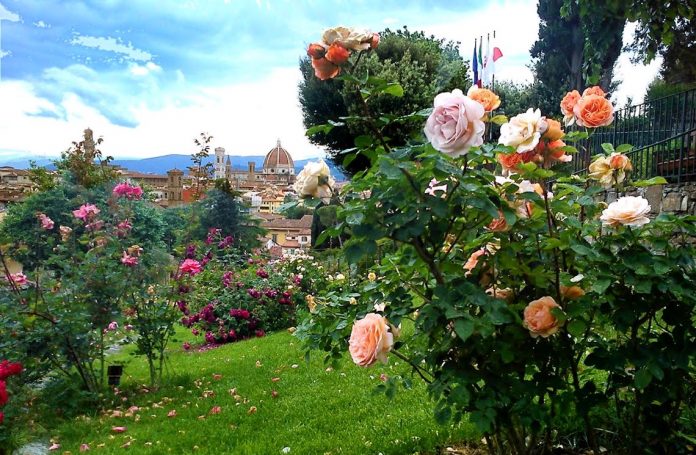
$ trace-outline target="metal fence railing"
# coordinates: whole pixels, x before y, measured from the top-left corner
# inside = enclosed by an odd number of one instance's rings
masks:
[[[617,110],[613,124],[607,128],[600,128],[588,139],[575,144],[579,151],[573,162],[575,172],[580,173],[586,170],[590,163],[593,155],[602,152],[601,144],[610,143],[615,145],[630,144],[634,146],[633,156],[640,157],[641,172],[646,172],[645,177],[667,174],[679,180],[686,178],[694,179],[693,163],[687,160],[694,148],[689,149],[693,136],[689,136],[696,128],[696,88],[687,91]],[[684,159],[683,165],[687,167],[682,171],[676,170],[677,163],[669,164],[669,173],[665,164],[661,166],[658,164]],[[648,156],[651,152],[654,156]]]

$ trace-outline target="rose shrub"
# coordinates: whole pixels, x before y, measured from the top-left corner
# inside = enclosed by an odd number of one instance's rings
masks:
[[[303,300],[303,294],[296,289],[301,279],[286,273],[280,264],[271,264],[261,259],[250,256],[243,265],[227,262],[228,254],[224,251],[231,250],[232,241],[220,237],[219,230],[212,229],[203,247],[199,248],[192,244],[186,249],[186,256],[181,262],[174,281],[173,298],[180,313],[180,323],[202,338],[206,344],[219,344],[263,336],[268,332],[292,326],[295,322],[295,309],[298,302]]]
[[[332,359],[349,350],[358,365],[370,365],[379,357],[395,355],[410,363],[414,372],[427,381],[439,420],[468,418],[478,426],[491,453],[550,453],[560,442],[573,441],[577,450],[605,448],[612,453],[677,453],[688,450],[694,425],[686,417],[695,404],[696,310],[695,217],[666,214],[648,218],[649,207],[636,190],[665,180],[631,181],[630,146],[605,144],[597,159],[613,163],[599,173],[572,176],[567,162],[577,150],[571,144],[612,121],[614,108],[601,91],[593,88],[582,94],[571,92],[561,103],[566,117],[586,129],[565,134],[558,124],[532,108],[507,122],[499,116],[468,118],[470,104],[461,93],[444,95],[458,100],[445,107],[437,100],[433,111],[415,113],[411,118],[424,118],[429,141],[393,149],[370,114],[362,120],[374,126],[372,140],[357,144],[359,152],[371,158],[372,168],[356,175],[343,191],[336,227],[325,230],[322,237],[345,235],[344,256],[352,265],[350,279],[358,298],[351,302],[328,290],[311,297],[315,306],[295,332],[309,348],[325,350]],[[366,98],[379,93],[399,95],[386,81],[364,81],[346,74],[354,59],[341,67],[342,77]],[[474,125],[483,120],[504,122],[498,144],[482,144],[484,130]],[[620,193],[620,199],[608,206],[602,201],[607,184]],[[400,381],[408,386],[409,378],[393,377],[379,387],[391,394]],[[398,337],[395,329],[404,322],[411,328]],[[377,280],[364,279],[372,272]]]

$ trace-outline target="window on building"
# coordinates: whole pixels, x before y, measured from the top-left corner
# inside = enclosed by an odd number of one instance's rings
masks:
[[[277,234],[272,234],[272,241],[275,243],[277,243]]]

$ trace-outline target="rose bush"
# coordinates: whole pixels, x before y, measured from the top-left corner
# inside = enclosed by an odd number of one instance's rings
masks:
[[[561,101],[565,118],[586,130],[568,133],[533,108],[503,124],[498,144],[482,144],[474,125],[487,119],[480,104],[475,116],[461,93],[444,94],[431,112],[415,112],[411,118],[427,118],[425,131],[429,141],[392,149],[371,115],[362,120],[374,126],[372,140],[357,144],[359,152],[371,158],[372,168],[355,176],[343,191],[337,226],[324,232],[321,237],[346,236],[343,253],[351,265],[352,301],[330,290],[312,296],[313,309],[298,327],[297,334],[309,348],[327,351],[329,360],[349,351],[360,366],[370,365],[379,357],[397,356],[411,364],[413,371],[427,382],[440,420],[468,418],[478,426],[491,453],[549,453],[562,441],[574,441],[577,450],[606,448],[611,453],[677,453],[687,450],[694,425],[685,416],[693,408],[696,352],[696,270],[694,244],[696,229],[694,217],[663,214],[650,219],[647,204],[637,190],[665,180],[631,181],[630,146],[602,145],[609,165],[587,176],[571,175],[567,162],[576,151],[572,144],[611,122],[614,109],[601,90],[591,89],[582,94],[574,90]],[[354,60],[342,66],[344,81],[356,84],[366,98],[390,86],[387,82],[358,80],[345,73]],[[408,386],[409,378],[393,377],[379,387],[391,394],[400,381]],[[619,192],[620,199],[608,206],[602,201],[606,185]],[[398,337],[394,329],[404,322],[411,328]]]

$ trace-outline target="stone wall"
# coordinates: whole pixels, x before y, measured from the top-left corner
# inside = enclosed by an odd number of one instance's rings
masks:
[[[656,214],[664,212],[696,215],[696,183],[691,182],[689,183],[677,184],[657,185],[644,188],[637,188],[631,191],[627,191],[626,195],[633,196],[641,196],[647,199],[651,208],[651,213]],[[612,190],[606,193],[606,202],[611,203],[617,199],[616,192]]]

